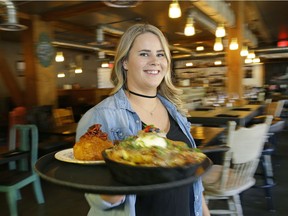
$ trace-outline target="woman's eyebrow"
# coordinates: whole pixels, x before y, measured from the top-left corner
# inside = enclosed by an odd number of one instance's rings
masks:
[[[142,51],[146,52],[150,52],[152,51],[147,49],[143,49],[138,51],[139,52],[144,52]],[[155,51],[158,53],[160,52],[164,52],[164,50],[162,49],[160,50]]]

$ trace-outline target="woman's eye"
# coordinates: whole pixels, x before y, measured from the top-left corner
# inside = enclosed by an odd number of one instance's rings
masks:
[[[165,54],[164,53],[160,53],[156,56],[161,57],[165,57]]]
[[[140,53],[140,56],[148,56],[148,53]]]

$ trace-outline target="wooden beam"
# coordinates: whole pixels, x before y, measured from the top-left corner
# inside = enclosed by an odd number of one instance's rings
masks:
[[[44,13],[41,17],[42,20],[47,21],[53,21],[75,16],[80,15],[84,13],[92,12],[96,12],[107,6],[102,2],[100,1],[98,1],[96,2],[82,3],[65,8],[65,10],[63,10],[48,12]]]
[[[86,27],[81,26],[68,23],[66,22],[54,21],[50,23],[52,24],[54,28],[56,28],[72,32],[74,32],[89,36],[95,36],[95,32],[94,28],[93,31],[90,29]]]

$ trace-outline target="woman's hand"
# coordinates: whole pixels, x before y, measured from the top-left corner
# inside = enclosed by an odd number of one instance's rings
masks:
[[[101,199],[112,204],[114,204],[121,201],[125,198],[125,195],[100,195]]]

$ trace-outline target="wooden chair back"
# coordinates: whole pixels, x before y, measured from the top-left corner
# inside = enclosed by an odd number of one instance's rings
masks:
[[[213,165],[211,169],[203,176],[204,194],[207,205],[211,199],[212,200],[226,199],[228,202],[228,209],[218,209],[209,208],[211,214],[230,215],[237,215],[242,216],[243,214],[240,198],[239,194],[253,186],[255,183],[254,177],[263,148],[266,140],[269,127],[272,121],[273,116],[266,116],[266,121],[248,128],[242,127],[236,129],[236,122],[229,122],[228,125],[227,146],[231,148],[225,153],[223,165]]]
[[[267,115],[272,115],[274,117],[280,117],[282,111],[284,106],[285,100],[281,100],[273,102],[267,104],[266,106],[265,113]]]
[[[71,107],[66,107],[68,108],[57,108],[53,109],[53,114],[54,120],[56,125],[59,126],[67,124],[73,123],[75,122],[74,117],[73,111]]]
[[[9,169],[1,170],[0,187],[0,192],[6,193],[7,198],[7,202],[9,206],[10,211],[10,215],[18,215],[17,205],[17,200],[21,197],[20,190],[24,187],[29,184],[33,184],[34,192],[38,203],[44,203],[44,199],[43,195],[40,181],[39,177],[34,170],[34,166],[37,160],[38,156],[38,129],[36,125],[30,124],[21,125],[17,124],[11,127],[9,131],[10,140],[9,141],[9,152],[5,153],[4,156],[0,154],[0,161],[2,158],[3,162],[8,163]],[[20,145],[18,148],[16,145],[18,138]]]
[[[265,122],[260,124],[256,124],[249,128],[243,127],[236,129],[236,122],[228,122],[228,129],[227,144],[230,148],[228,152],[225,155],[221,180],[221,188],[230,187],[228,188],[234,187],[236,188],[249,182],[254,182],[254,176],[265,142],[267,139],[267,134],[272,120],[272,116],[268,116]]]

